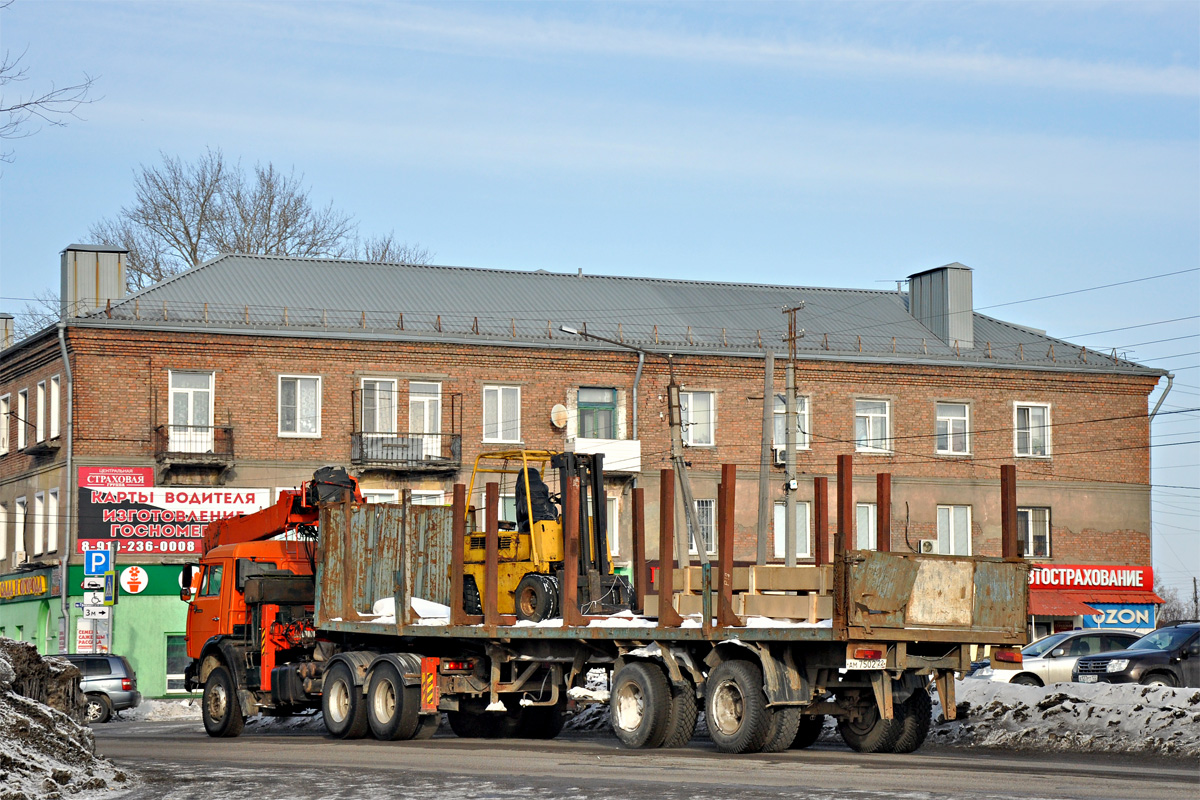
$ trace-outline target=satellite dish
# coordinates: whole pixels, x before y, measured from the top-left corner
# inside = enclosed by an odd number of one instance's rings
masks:
[[[550,418],[554,427],[562,429],[566,426],[568,419],[568,410],[564,404],[556,404],[551,408]]]

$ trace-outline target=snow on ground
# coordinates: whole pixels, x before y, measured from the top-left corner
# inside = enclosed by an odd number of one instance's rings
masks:
[[[142,721],[162,721],[191,719],[200,720],[201,714],[200,697],[175,700],[163,700],[145,699],[137,707],[119,712],[118,717],[123,720]]]

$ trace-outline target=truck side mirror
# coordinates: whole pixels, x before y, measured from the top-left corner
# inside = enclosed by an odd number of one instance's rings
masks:
[[[189,603],[192,598],[192,592],[191,588],[192,584],[194,568],[192,564],[185,564],[182,569],[181,576],[181,584],[180,599]]]

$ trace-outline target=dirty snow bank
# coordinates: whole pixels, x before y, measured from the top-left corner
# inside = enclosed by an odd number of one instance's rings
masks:
[[[197,696],[193,698],[176,700],[164,700],[144,699],[137,707],[119,712],[116,716],[123,720],[152,721],[160,721],[201,719],[201,709],[200,698]]]
[[[1142,752],[1175,756],[1200,757],[1200,690],[1142,686],[1135,684],[1055,684],[1045,687],[1027,687],[979,679],[956,681],[959,720],[945,721],[935,694],[934,723],[928,741],[932,743],[985,747],[1102,752]]]
[[[0,733],[0,800],[30,800],[34,798],[59,798],[67,794],[85,797],[95,791],[113,788],[127,781],[127,776],[108,761],[95,755],[94,737],[90,729],[78,723],[67,714],[15,691],[44,675],[71,677],[64,670],[79,672],[58,659],[42,659],[32,646],[0,638]]]

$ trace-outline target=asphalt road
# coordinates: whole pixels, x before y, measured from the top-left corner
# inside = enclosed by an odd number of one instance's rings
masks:
[[[1166,798],[1177,800],[1200,796],[1200,768],[1185,761],[1106,755],[1071,755],[926,748],[913,755],[859,755],[832,744],[775,755],[731,756],[719,753],[708,741],[695,741],[685,750],[626,751],[605,734],[567,734],[552,742],[463,740],[444,734],[425,742],[383,743],[372,740],[337,741],[315,732],[249,732],[234,740],[209,739],[198,722],[128,722],[96,727],[98,751],[141,777],[122,797],[179,800],[341,798],[468,798],[472,800],[519,798],[619,798],[631,800],[708,800],[718,798],[801,798],[851,800],[874,798],[1079,798],[1083,800]]]

